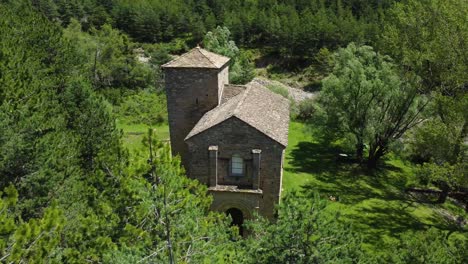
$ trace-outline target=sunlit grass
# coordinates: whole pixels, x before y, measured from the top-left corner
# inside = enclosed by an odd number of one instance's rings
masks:
[[[130,124],[122,120],[117,120],[117,128],[123,131],[123,145],[131,151],[135,151],[144,147],[142,141],[145,135],[147,135],[149,129],[153,129],[153,133],[158,140],[165,141],[169,141],[169,128],[167,124],[163,124],[152,126],[145,124]]]
[[[377,252],[385,243],[399,238],[401,233],[411,230],[424,230],[432,226],[445,230],[454,230],[458,228],[452,221],[440,213],[441,208],[449,214],[465,214],[460,210],[454,209],[450,203],[439,205],[420,203],[407,195],[404,191],[412,177],[413,167],[407,164],[393,155],[387,157],[381,169],[371,172],[356,164],[340,160],[338,154],[342,152],[339,147],[327,145],[315,139],[304,124],[291,121],[289,133],[289,141],[284,162],[283,187],[283,194],[294,190],[303,191],[306,196],[317,192],[325,199],[336,199],[327,206],[326,211],[332,215],[339,214],[341,221],[351,224],[352,228],[362,234],[364,238],[364,248]]]

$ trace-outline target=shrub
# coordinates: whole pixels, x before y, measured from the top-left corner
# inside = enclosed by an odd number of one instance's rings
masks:
[[[316,110],[315,102],[313,98],[307,98],[299,103],[297,108],[297,112],[296,119],[302,121],[306,121],[311,119]]]
[[[282,86],[278,85],[267,85],[267,88],[271,90],[271,91],[280,95],[288,99],[291,99],[289,95],[289,93],[287,89]]]

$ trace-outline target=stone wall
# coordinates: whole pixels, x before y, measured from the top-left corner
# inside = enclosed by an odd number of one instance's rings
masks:
[[[218,75],[218,90],[219,92],[218,97],[219,95],[218,100],[219,104],[221,104],[223,92],[224,92],[224,88],[225,84],[229,84],[229,68],[227,65],[221,69]]]
[[[184,140],[187,135],[204,114],[218,105],[220,101],[223,84],[220,84],[226,80],[228,67],[226,64],[222,69],[192,68],[165,68],[165,81],[167,101],[169,125],[172,153],[175,155],[180,154],[182,158],[182,162],[186,168],[188,160],[186,159],[187,147]]]
[[[195,178],[207,185],[210,185],[209,175],[210,175],[209,146],[218,146],[218,169],[218,185],[252,185],[252,175],[253,167],[246,176],[238,177],[229,176],[228,171],[226,167],[231,157],[235,154],[240,155],[247,163],[249,167],[253,158],[252,150],[257,149],[261,150],[259,173],[260,177],[259,188],[264,192],[259,199],[259,211],[262,215],[272,218],[274,213],[274,207],[279,201],[281,191],[282,163],[284,146],[278,143],[249,125],[235,117],[232,117],[227,120],[187,140],[189,161],[188,173],[190,177]],[[227,195],[230,197],[235,197],[236,193]],[[220,194],[224,197],[228,194]]]
[[[253,217],[254,213],[258,213],[259,211],[262,198],[262,193],[237,192],[211,191],[210,192],[214,198],[211,208],[213,210],[221,212],[225,212],[231,208],[235,208],[241,210],[244,218],[248,219]]]

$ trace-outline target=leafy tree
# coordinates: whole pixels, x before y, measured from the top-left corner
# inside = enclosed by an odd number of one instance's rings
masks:
[[[230,40],[230,32],[228,28],[218,26],[214,31],[206,33],[203,43],[205,48],[211,51],[231,58],[230,75],[230,82],[237,84],[244,84],[250,81],[254,77],[253,70],[253,65],[246,54],[241,52],[234,42],[235,41]]]
[[[428,113],[431,118],[415,129],[412,134],[409,146],[412,154],[416,159],[423,162],[427,162],[431,160],[436,163],[441,164],[447,162],[452,163],[456,163],[460,158],[464,156],[467,149],[464,142],[468,133],[468,94],[452,97],[439,94],[435,94],[434,99],[428,108]],[[438,141],[438,145],[433,143]]]
[[[180,41],[192,46],[202,40],[206,32],[215,30],[216,25],[226,26],[231,29],[234,40],[244,46],[261,47],[268,42],[268,50],[286,61],[285,65],[294,67],[296,62],[313,61],[314,54],[323,46],[333,50],[352,41],[360,43],[374,43],[382,31],[381,24],[383,14],[396,0],[350,1],[335,0],[325,1],[321,0],[305,1],[230,1],[226,0],[210,1],[191,1],[179,0],[165,1],[143,0],[136,1],[124,0],[112,1],[92,0],[74,1],[52,0],[29,0],[51,20],[60,22],[65,27],[74,19],[79,21],[85,31],[89,31],[93,28],[101,28],[105,23],[110,24],[123,31],[136,41],[148,43]]]
[[[393,55],[403,67],[415,72],[422,77],[425,91],[435,93],[435,99],[431,109],[430,118],[414,131],[410,141],[413,156],[425,163],[418,173],[423,184],[434,183],[443,190],[438,202],[444,202],[449,192],[466,186],[466,182],[462,184],[466,175],[466,169],[463,165],[466,160],[466,148],[465,143],[468,131],[466,89],[468,64],[466,60],[468,56],[467,51],[468,30],[466,20],[466,10],[468,6],[466,1],[440,1],[436,0],[416,1],[411,1],[396,4],[389,10],[385,26],[385,31],[381,40],[381,45],[386,52]]]
[[[411,0],[397,3],[389,10],[381,40],[381,45],[386,52],[394,57],[403,67],[416,72],[422,79],[426,90],[438,90],[445,94],[454,94],[466,87],[468,67],[468,23],[466,23],[466,12],[468,5],[467,1],[450,0],[446,1],[438,0],[426,0],[422,1]]]
[[[389,59],[375,52],[368,46],[357,46],[351,43],[347,48],[341,49],[334,56],[334,67],[331,75],[323,80],[323,88],[320,98],[320,104],[326,117],[326,123],[331,130],[337,130],[342,133],[351,135],[355,143],[356,155],[358,159],[362,161],[366,145],[368,154],[367,161],[368,168],[374,168],[381,157],[388,153],[391,144],[397,140],[409,129],[421,121],[420,114],[426,104],[412,84],[402,79]]]
[[[87,76],[89,76],[93,82],[95,89],[101,90],[109,88],[120,88],[125,87],[128,89],[145,88],[154,84],[154,79],[151,68],[147,65],[137,61],[136,56],[133,51],[132,45],[127,36],[114,29],[109,25],[103,25],[101,29],[93,29],[90,34],[82,32],[80,24],[73,19],[63,35],[74,44],[78,54],[77,61],[84,64],[82,68]]]
[[[466,163],[468,156],[468,149],[465,142],[467,137],[468,129],[468,94],[454,97],[437,94],[430,108],[431,118],[418,127],[414,129],[409,141],[410,150],[413,157],[423,163],[417,174],[421,183],[426,184],[434,183],[440,187],[442,191],[438,201],[444,203],[450,191],[462,191],[465,197],[466,207],[468,211],[468,193],[466,189],[468,186],[468,170]]]

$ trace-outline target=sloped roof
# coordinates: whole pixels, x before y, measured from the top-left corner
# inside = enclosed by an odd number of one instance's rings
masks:
[[[188,52],[173,60],[161,66],[167,68],[213,68],[215,69],[223,67],[230,59],[230,58],[210,52],[206,50],[199,47],[196,47]]]
[[[221,104],[223,104],[232,98],[245,91],[246,87],[247,86],[241,85],[226,84],[225,83],[224,88],[222,93]]]
[[[206,113],[198,122],[185,139],[186,140],[232,117],[236,117],[282,145],[287,146],[288,139],[289,117],[289,101],[283,97],[270,91],[270,90],[257,83],[248,83],[244,91],[228,100],[224,103]]]

